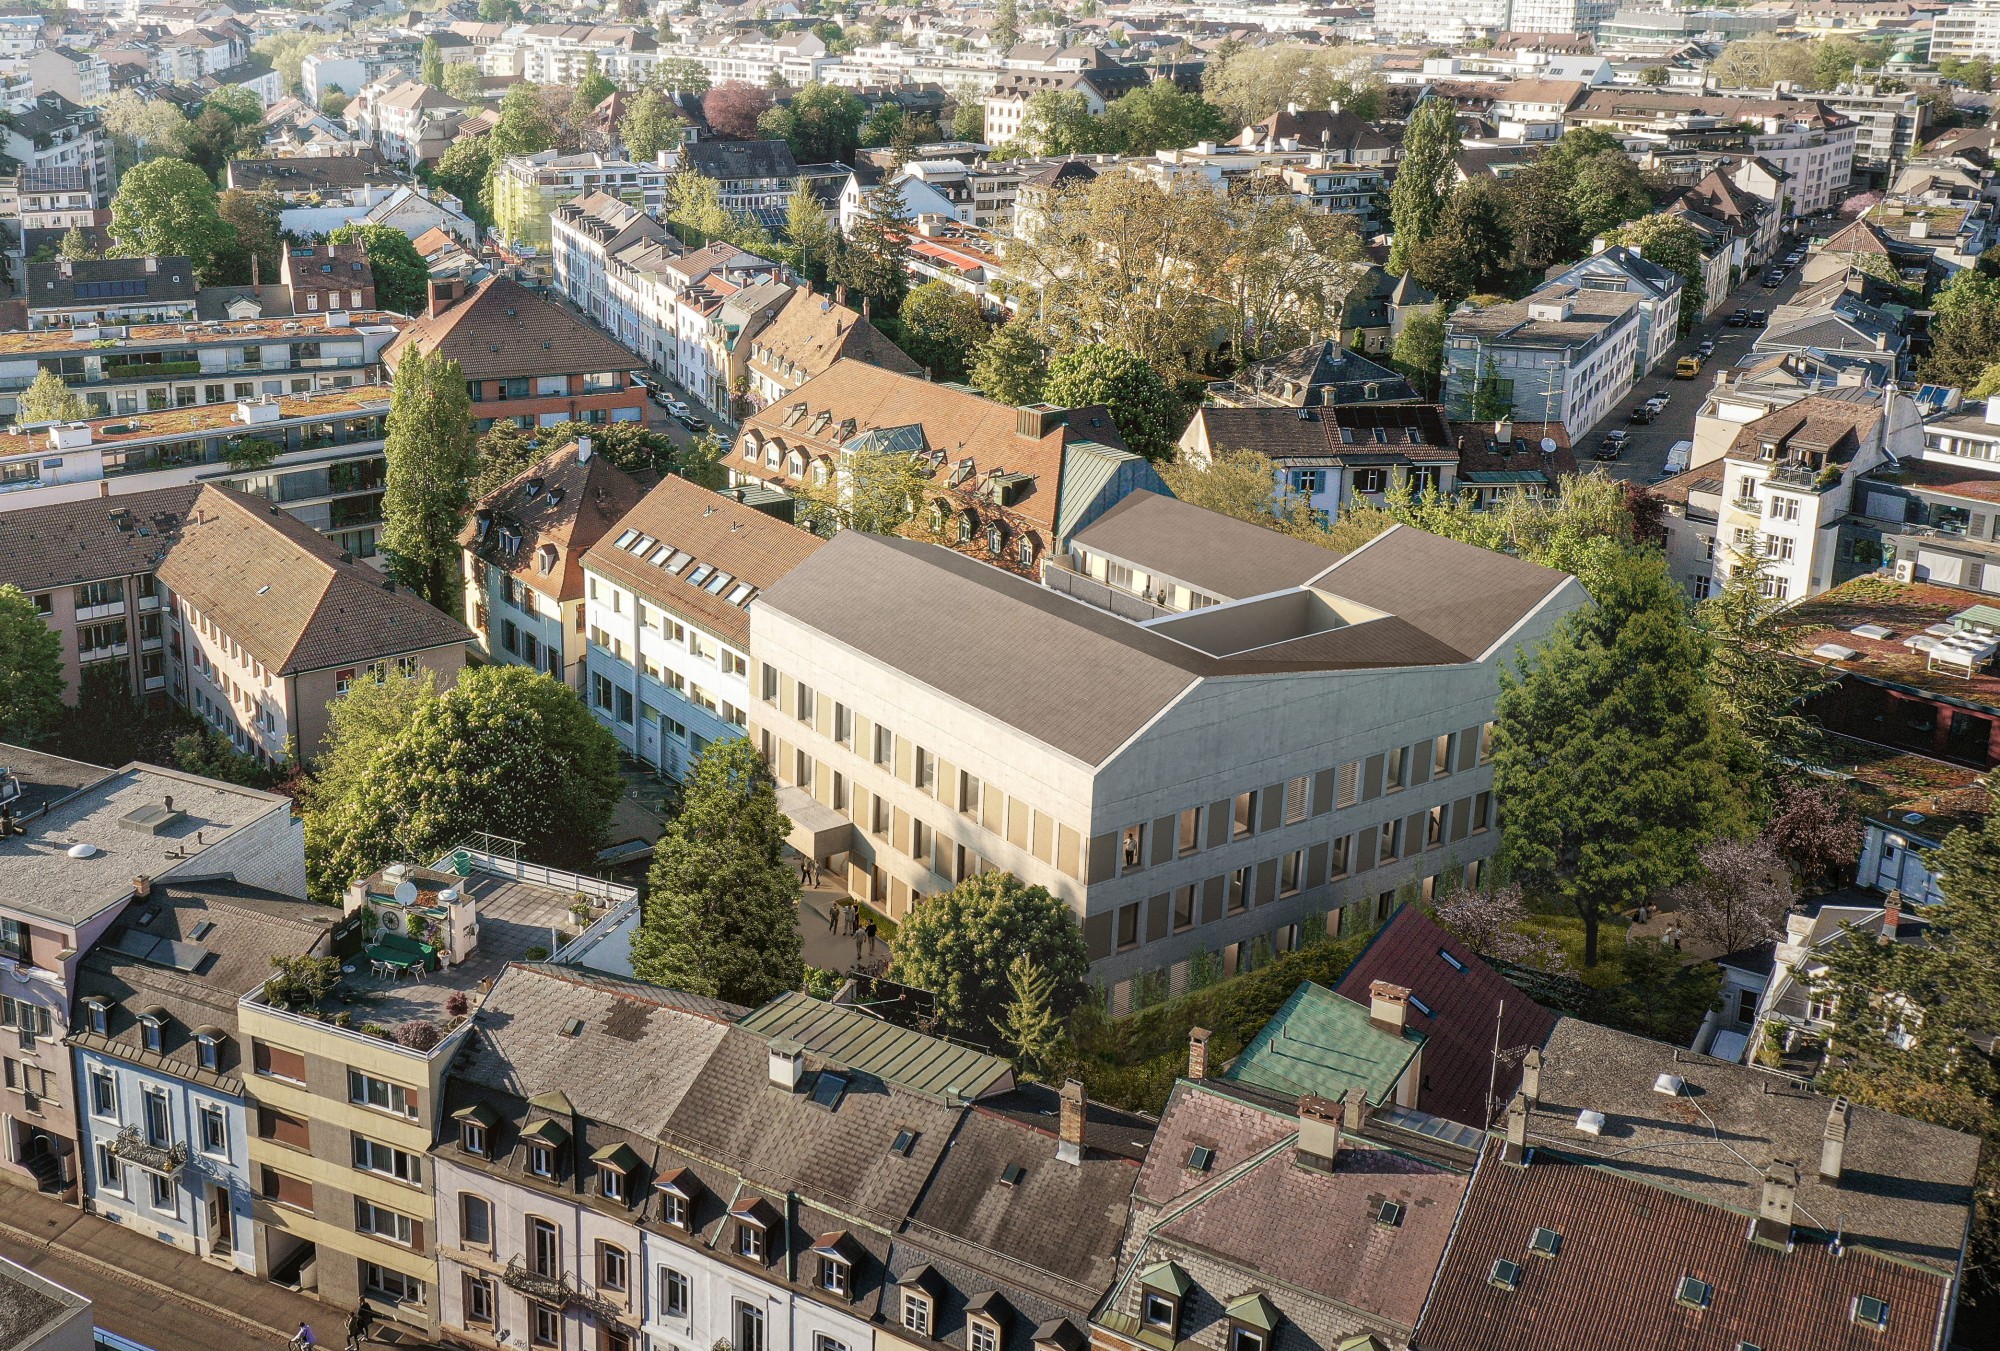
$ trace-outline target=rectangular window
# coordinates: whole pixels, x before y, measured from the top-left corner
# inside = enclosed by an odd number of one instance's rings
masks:
[[[104,1070],[93,1068],[90,1072],[90,1098],[92,1115],[116,1120],[117,1114],[116,1085],[112,1076]]]
[[[1121,832],[1120,849],[1120,874],[1128,874],[1142,870],[1144,863],[1144,827],[1135,825],[1126,828]]]
[[[602,1289],[623,1293],[628,1289],[629,1269],[629,1256],[624,1248],[600,1241],[597,1246],[598,1260],[598,1284]]]
[[[1284,799],[1284,824],[1289,825],[1304,821],[1308,817],[1310,798],[1310,776],[1297,776],[1287,781]]]
[[[929,1336],[931,1325],[931,1304],[929,1299],[921,1295],[905,1291],[903,1298],[903,1324],[909,1330],[923,1336]]]
[[[935,754],[919,746],[915,748],[913,767],[913,784],[920,790],[932,796],[936,796],[938,759]]]
[[[299,1149],[310,1149],[309,1124],[306,1119],[265,1107],[258,1107],[258,1133],[260,1139],[270,1140]]]
[[[391,1177],[406,1183],[422,1185],[421,1163],[419,1156],[355,1134],[352,1138],[353,1165],[356,1169]]]
[[[968,1324],[968,1351],[998,1351],[998,1341],[997,1330],[993,1324],[982,1321],[973,1321]]]
[[[370,1201],[356,1198],[356,1232],[377,1236],[404,1246],[410,1246],[414,1244],[415,1224],[412,1218],[380,1206]]]
[[[1248,904],[1248,894],[1251,872],[1249,866],[1233,870],[1229,875],[1226,890],[1226,912],[1233,914],[1246,909]]]
[[[483,1197],[472,1193],[461,1193],[461,1239],[466,1245],[487,1248],[492,1246],[492,1206],[490,1201]]]
[[[464,1295],[465,1317],[468,1324],[490,1327],[495,1323],[495,1294],[491,1278],[476,1276],[469,1273],[464,1276]]]
[[[1434,847],[1443,843],[1447,808],[1441,804],[1430,808],[1427,816],[1426,839],[1426,847]]]
[[[560,1274],[561,1258],[559,1235],[554,1225],[543,1219],[532,1217],[527,1221],[530,1268],[535,1275],[550,1277]]]
[[[1491,792],[1482,792],[1475,797],[1474,802],[1472,830],[1483,831],[1489,828],[1491,811]]]
[[[1351,864],[1350,855],[1353,836],[1342,836],[1332,841],[1330,851],[1329,878],[1338,878],[1346,875],[1350,869]]]
[[[561,1344],[563,1319],[560,1308],[533,1302],[531,1310],[530,1344],[535,1347],[550,1348],[560,1348]]]
[[[959,800],[961,814],[976,821],[980,814],[983,797],[983,784],[980,779],[968,772],[960,771]]]
[[[365,1074],[357,1070],[349,1069],[349,1102],[413,1119],[418,1117],[417,1097],[414,1091]]]
[[[1481,729],[1478,755],[1479,763],[1484,764],[1491,760],[1494,748],[1495,722],[1488,721]]]
[[[228,1157],[228,1137],[225,1114],[219,1104],[203,1103],[198,1110],[198,1116],[202,1153],[213,1156]]]
[[[1178,888],[1173,892],[1172,925],[1174,932],[1180,932],[1194,926],[1196,913],[1196,886],[1189,884]]]
[[[394,1270],[364,1260],[361,1264],[363,1293],[370,1298],[390,1303],[421,1305],[425,1298],[425,1288],[423,1282]]]
[[[1257,800],[1258,794],[1255,789],[1237,794],[1233,800],[1232,823],[1232,839],[1239,839],[1247,837],[1254,832]]]
[[[681,1272],[668,1268],[661,1268],[659,1274],[660,1300],[664,1317],[685,1318],[689,1315],[691,1289],[688,1277]]]
[[[308,1212],[313,1210],[313,1190],[311,1184],[279,1172],[266,1165],[261,1167],[260,1178],[260,1193],[266,1200]]]
[[[1446,776],[1451,773],[1453,763],[1456,757],[1457,733],[1451,733],[1435,737],[1433,745],[1433,756],[1431,773],[1433,778]]]
[[[146,1088],[142,1095],[146,1139],[148,1144],[158,1147],[166,1147],[173,1144],[168,1097],[164,1091],[153,1088]]]
[[[178,1215],[178,1210],[176,1189],[172,1180],[166,1176],[148,1171],[146,1174],[149,1186],[149,1204],[154,1210],[164,1213]]]
[[[1185,857],[1197,852],[1200,847],[1200,832],[1203,812],[1200,807],[1189,807],[1178,813],[1176,857]]]
[[[1121,949],[1137,946],[1139,940],[1140,904],[1135,902],[1121,907],[1117,913],[1117,946]]]
[[[738,1300],[734,1307],[734,1325],[736,1336],[733,1351],[766,1351],[765,1326],[765,1316],[763,1308]]]
[[[121,1164],[106,1143],[100,1142],[96,1147],[99,1189],[121,1195],[125,1194]]]
[[[894,761],[894,732],[878,723],[874,730],[873,763],[879,766],[892,766]]]
[[[1338,773],[1335,806],[1341,808],[1353,806],[1358,801],[1361,765],[1361,761],[1350,761],[1340,767]]]
[[[1399,856],[1399,846],[1403,823],[1402,817],[1383,823],[1379,829],[1377,856],[1379,861],[1391,861]]]
[[[1385,787],[1386,791],[1395,791],[1407,786],[1410,754],[1408,747],[1399,747],[1388,752],[1386,762]]]
[[[1292,895],[1299,891],[1302,885],[1304,854],[1302,850],[1296,850],[1284,855],[1281,861],[1279,885],[1280,895]]]

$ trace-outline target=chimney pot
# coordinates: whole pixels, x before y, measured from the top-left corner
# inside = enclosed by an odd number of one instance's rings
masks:
[[[1298,1104],[1298,1132],[1295,1150],[1295,1163],[1300,1167],[1323,1172],[1331,1172],[1338,1156],[1343,1130],[1344,1104],[1315,1095],[1309,1094],[1301,1097]]]
[[[1505,1121],[1505,1134],[1501,1157],[1503,1162],[1519,1167],[1526,1164],[1526,1141],[1529,1104],[1524,1095],[1517,1093],[1508,1105]]]
[[[1821,1179],[1830,1182],[1838,1182],[1842,1176],[1845,1144],[1851,1115],[1851,1105],[1846,1097],[1838,1097],[1832,1102],[1823,1136],[1822,1155],[1818,1171]]]
[[[1407,1027],[1409,988],[1384,981],[1374,981],[1370,987],[1370,1022],[1381,1029],[1400,1035]]]
[[[1191,1080],[1199,1082],[1207,1077],[1208,1063],[1208,1046],[1211,1035],[1210,1030],[1202,1027],[1192,1027],[1189,1036],[1189,1053],[1187,1077]]]
[[[132,885],[135,898],[143,900],[150,897],[152,890],[152,879],[145,875],[137,875],[132,878]]]
[[[1793,1161],[1774,1158],[1764,1177],[1759,1212],[1752,1226],[1752,1240],[1783,1247],[1788,1246],[1791,1238],[1793,1215],[1800,1172]]]
[[[1899,889],[1891,889],[1885,901],[1881,930],[1877,939],[1879,945],[1888,946],[1896,942],[1901,923],[1904,899]]]
[[[1075,1165],[1080,1164],[1082,1158],[1087,1107],[1086,1089],[1080,1079],[1070,1078],[1065,1081],[1061,1090],[1057,1156],[1059,1161]]]
[[[171,793],[163,796],[163,805],[169,811],[173,810],[173,798]]]
[[[1343,1128],[1346,1132],[1358,1134],[1367,1126],[1371,1110],[1364,1090],[1358,1086],[1351,1086],[1343,1097]]]

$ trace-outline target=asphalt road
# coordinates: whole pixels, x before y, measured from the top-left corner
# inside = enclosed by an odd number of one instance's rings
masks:
[[[1586,436],[1577,450],[1580,464],[1594,454],[1608,432],[1623,427],[1631,439],[1617,462],[1595,462],[1614,477],[1648,484],[1662,477],[1667,454],[1676,441],[1692,439],[1697,413],[1714,381],[1715,370],[1734,365],[1748,353],[1762,329],[1726,327],[1725,319],[1737,308],[1770,312],[1789,300],[1801,283],[1798,270],[1791,271],[1781,288],[1766,291],[1760,283],[1765,269],[1756,269],[1715,311],[1711,319],[1695,327],[1662,361],[1658,368],[1636,382],[1627,399]],[[1703,337],[1714,339],[1715,349],[1696,378],[1683,380],[1674,378],[1673,371],[1679,357],[1692,354]],[[1631,409],[1657,393],[1670,401],[1651,424],[1630,424],[1625,419]]]
[[[65,1260],[59,1252],[0,1234],[0,1254],[92,1300],[95,1325],[157,1351],[219,1351],[223,1348],[256,1347],[267,1343],[246,1335],[242,1326],[160,1298],[157,1294],[121,1283]],[[268,1346],[282,1347],[281,1338],[269,1338]],[[325,1326],[334,1327],[331,1317]]]

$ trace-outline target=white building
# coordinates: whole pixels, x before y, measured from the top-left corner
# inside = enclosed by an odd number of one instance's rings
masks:
[[[2000,56],[2000,0],[1961,0],[1933,16],[1929,58],[1934,63],[1948,58],[1966,61],[1981,58],[1992,59]]]
[[[1526,421],[1562,424],[1573,445],[1622,402],[1635,380],[1641,355],[1642,307],[1649,299],[1634,291],[1603,290],[1573,283],[1550,283],[1522,301],[1481,308],[1465,303],[1447,319],[1444,401],[1453,420],[1476,420],[1477,391],[1490,385],[1491,397],[1509,403],[1513,416]]]
[[[1377,32],[1393,37],[1416,37],[1442,42],[1455,42],[1509,27],[1513,0],[1379,0],[1375,12],[1374,26]]]

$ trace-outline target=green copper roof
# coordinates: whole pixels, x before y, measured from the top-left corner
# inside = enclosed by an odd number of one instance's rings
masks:
[[[1303,982],[1226,1071],[1224,1077],[1289,1098],[1310,1094],[1338,1100],[1352,1087],[1361,1087],[1372,1105],[1385,1103],[1422,1045],[1422,1035],[1411,1031],[1399,1036],[1372,1025],[1367,1008],[1310,982]]]
[[[1012,1067],[1009,1061],[958,1043],[897,1027],[863,1010],[837,1005],[797,992],[788,992],[741,1019],[738,1026],[768,1039],[793,1041],[817,1058],[937,1100],[972,1100],[1013,1086]]]
[[[1260,1292],[1251,1292],[1240,1297],[1225,1308],[1225,1316],[1238,1323],[1269,1333],[1275,1331],[1281,1316],[1279,1311],[1271,1300]]]
[[[1139,1282],[1143,1289],[1172,1294],[1177,1297],[1184,1297],[1192,1287],[1192,1280],[1179,1266],[1170,1261],[1162,1261],[1140,1273]]]

